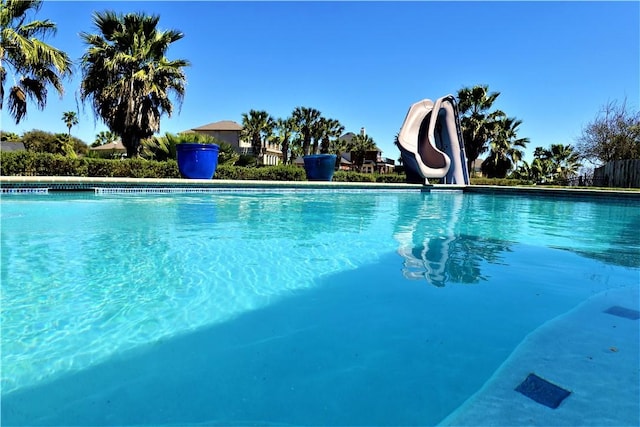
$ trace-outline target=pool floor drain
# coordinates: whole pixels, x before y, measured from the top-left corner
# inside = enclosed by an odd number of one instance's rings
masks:
[[[522,383],[517,386],[515,390],[535,401],[550,408],[555,409],[559,406],[562,401],[572,393],[540,377],[533,373],[530,373]]]
[[[640,319],[640,311],[619,306],[612,306],[603,312],[616,316],[633,320],[637,320]]]

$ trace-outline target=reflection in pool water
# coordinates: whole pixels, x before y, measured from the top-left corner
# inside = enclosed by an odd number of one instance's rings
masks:
[[[629,231],[638,223],[638,211],[625,202],[541,199],[437,193],[299,192],[293,193],[117,196],[63,195],[3,197],[1,233],[2,423],[27,425],[268,423],[342,425],[428,425],[437,423],[481,387],[521,340],[534,329],[601,290],[637,284],[638,241]],[[614,254],[632,254],[621,260]]]

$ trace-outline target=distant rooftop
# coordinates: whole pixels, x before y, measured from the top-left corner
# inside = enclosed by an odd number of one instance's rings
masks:
[[[242,130],[242,126],[236,122],[228,120],[223,120],[225,121],[220,121],[211,123],[195,128],[190,130],[197,131],[238,131]]]
[[[4,141],[0,142],[0,151],[5,152],[20,151],[24,151],[25,147],[23,143],[21,142],[15,142]]]

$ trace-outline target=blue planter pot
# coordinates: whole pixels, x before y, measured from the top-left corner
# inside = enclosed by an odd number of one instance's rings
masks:
[[[177,162],[180,173],[184,178],[193,179],[211,179],[215,172],[218,162],[219,146],[215,144],[184,143],[176,145]]]
[[[303,157],[306,175],[308,180],[313,181],[331,181],[334,174],[337,156],[334,154],[319,154],[315,155],[308,155]]]

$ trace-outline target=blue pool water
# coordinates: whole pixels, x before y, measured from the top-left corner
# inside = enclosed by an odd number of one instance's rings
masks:
[[[182,194],[82,194],[4,195],[1,204],[1,239],[2,425],[435,425],[481,388],[527,334],[601,291],[638,284],[640,269],[640,213],[632,201],[479,195],[454,192],[302,192]]]

